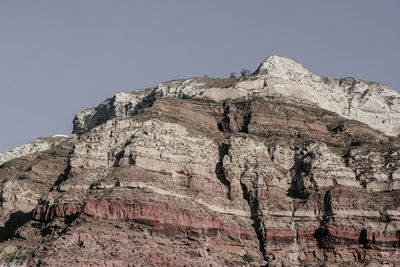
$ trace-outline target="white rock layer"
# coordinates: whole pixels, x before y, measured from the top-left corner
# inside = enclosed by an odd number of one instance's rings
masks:
[[[31,142],[15,148],[11,150],[8,150],[3,153],[0,153],[0,165],[10,160],[38,152],[44,151],[58,144],[62,141],[69,137],[63,135],[59,135],[49,138],[39,138]]]
[[[131,93],[119,93],[102,103],[98,107],[85,110],[77,114],[74,120],[74,133],[81,135],[110,119],[117,117],[125,117],[133,115],[139,110],[151,105],[155,99],[167,97],[189,98],[196,96],[207,97],[219,101],[229,98],[236,98],[256,93],[261,96],[277,94],[298,97],[313,102],[323,108],[334,112],[347,118],[358,120],[367,124],[373,128],[380,130],[389,135],[398,135],[400,131],[400,95],[388,87],[378,83],[366,82],[353,78],[337,79],[318,76],[312,73],[299,64],[290,59],[276,56],[271,56],[264,61],[252,76],[244,78],[234,85],[228,88],[207,87],[200,79],[191,79],[172,81],[159,84],[157,87]]]
[[[299,64],[289,59],[276,56],[271,56],[263,62],[250,79],[239,82],[234,88],[242,88],[250,90],[256,90],[268,95],[274,94],[289,95],[305,99],[314,103],[327,110],[332,111],[346,118],[357,120],[362,122],[389,135],[398,135],[400,132],[400,95],[396,92],[388,87],[378,83],[362,81],[358,79],[352,78],[336,79],[318,76],[312,73]]]

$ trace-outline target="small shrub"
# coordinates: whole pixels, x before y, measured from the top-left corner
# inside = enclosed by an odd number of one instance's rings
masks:
[[[248,253],[247,253],[245,254],[244,254],[242,258],[243,258],[244,261],[249,263],[254,262],[255,258],[254,260],[254,256]]]
[[[241,73],[241,77],[245,77],[250,75],[251,73],[251,71],[247,69],[245,69],[243,68],[240,73]]]
[[[236,78],[236,74],[237,73],[233,72],[230,74],[230,78]]]

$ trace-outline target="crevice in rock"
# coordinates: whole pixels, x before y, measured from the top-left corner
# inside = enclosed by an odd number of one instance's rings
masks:
[[[333,216],[333,212],[331,198],[331,191],[329,190],[325,192],[323,204],[323,215],[321,220],[320,221],[320,227],[314,232],[313,237],[316,239],[318,247],[323,249],[328,248],[331,241],[329,237],[329,232],[327,226],[330,221],[332,216]]]
[[[324,199],[324,207],[323,220],[324,222],[328,220],[330,216],[334,215],[333,214],[333,212],[331,200],[331,191],[329,190],[325,192]]]
[[[218,126],[219,131],[224,132],[229,132],[231,131],[230,126],[230,116],[229,118],[230,106],[225,101],[223,104],[223,108],[224,110],[222,115],[221,120],[218,124],[217,126]]]
[[[124,149],[122,150],[115,155],[115,163],[114,161],[113,167],[120,167],[120,163],[121,159],[123,159],[125,154],[125,150]]]
[[[258,193],[257,191],[256,185],[252,185],[252,188],[248,188],[250,187],[242,181],[242,177],[240,177],[240,183],[243,195],[243,199],[248,203],[250,210],[251,214],[251,218],[253,221],[252,227],[253,227],[258,239],[259,243],[259,249],[266,260],[266,231],[264,223],[262,220],[262,215],[259,209]],[[219,147],[219,154],[220,158],[218,163],[216,165],[215,172],[218,178],[224,185],[228,186],[230,192],[230,182],[227,178],[225,172],[223,161],[224,157],[229,154],[230,144],[221,144]]]
[[[290,171],[295,173],[292,177],[291,185],[288,190],[288,196],[293,197],[291,198],[307,199],[311,193],[313,188],[317,188],[318,186],[314,179],[314,175],[312,171],[312,162],[314,158],[314,153],[311,151],[305,153],[301,152],[294,155],[294,164]]]
[[[239,132],[245,133],[249,133],[248,127],[251,121],[252,115],[251,107],[251,103],[249,99],[244,101],[238,102],[236,104],[237,115],[235,115],[235,121],[237,125]]]
[[[218,124],[218,129],[222,132],[235,132],[248,133],[248,127],[250,123],[252,115],[250,108],[250,103],[247,99],[246,101],[234,102],[233,103],[229,102],[223,102],[223,113]]]
[[[360,233],[359,240],[358,238],[358,243],[363,246],[364,249],[368,249],[372,247],[369,245],[369,241],[367,237],[367,231],[366,229],[362,229]]]
[[[267,254],[266,256],[267,251],[266,242],[267,244],[266,236],[266,232],[267,230],[264,223],[261,218],[258,218],[254,220],[253,227],[256,233],[259,243],[259,249],[262,254],[264,259],[267,260]]]
[[[314,232],[313,236],[316,240],[317,242],[318,248],[322,249],[327,248],[326,242],[326,238],[329,234],[327,230],[324,226],[321,226]]]
[[[230,187],[230,182],[226,177],[224,168],[223,163],[224,156],[229,154],[230,145],[225,143],[219,145],[219,160],[217,163],[215,167],[215,172],[217,177],[220,181],[222,183],[226,186]]]
[[[251,219],[255,220],[260,216],[259,207],[258,194],[257,189],[250,189],[246,184],[241,181],[240,182],[243,194],[243,197],[247,202],[249,206],[251,214]]]
[[[249,190],[247,186],[243,183],[241,181],[241,184],[243,192],[243,196],[246,201],[247,201],[250,208],[251,214],[251,219],[253,220],[253,224],[252,225],[257,236],[259,243],[259,249],[263,256],[265,260],[267,260],[266,255],[266,242],[267,244],[266,236],[266,232],[267,230],[264,223],[262,219],[262,214],[260,214],[259,209],[259,203],[258,199],[257,194],[254,190]]]
[[[240,182],[243,194],[243,197],[247,202],[249,206],[251,214],[250,218],[254,221],[252,225],[258,239],[259,245],[259,249],[263,256],[265,260],[267,260],[266,249],[267,240],[266,239],[266,232],[267,230],[264,223],[262,219],[262,213],[259,208],[258,192],[257,185],[252,185],[252,188],[251,188],[241,180]]]
[[[136,161],[136,156],[133,155],[131,151],[129,154],[130,155],[125,155],[126,151],[126,148],[131,144],[131,140],[128,140],[123,146],[122,150],[118,152],[115,156],[113,167],[120,167],[124,165],[135,165]],[[121,160],[125,160],[126,157],[127,161],[121,162]],[[133,138],[134,136],[130,137]]]
[[[71,168],[70,164],[70,160],[68,160],[68,165],[67,167],[62,174],[59,175],[56,181],[52,187],[51,186],[50,191],[52,191],[59,187],[61,184],[62,183],[68,179],[70,174]]]
[[[251,119],[251,115],[252,115],[250,111],[246,112],[243,116],[243,125],[240,131],[240,132],[247,133],[248,133],[248,126],[250,123]]]
[[[69,153],[67,161],[67,166],[64,170],[63,173],[60,174],[57,179],[53,185],[50,189],[49,191],[52,191],[58,188],[59,188],[60,184],[67,180],[70,177],[71,173],[71,164],[70,166],[71,155],[73,154],[73,150],[72,149]]]

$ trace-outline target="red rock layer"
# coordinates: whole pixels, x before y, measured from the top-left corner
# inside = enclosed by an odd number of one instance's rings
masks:
[[[24,171],[17,161],[1,168],[3,196],[9,195],[8,203],[10,207],[22,196],[39,202],[25,221],[18,224],[10,239],[0,244],[0,258],[4,263],[53,266],[244,266],[253,258],[255,265],[281,266],[351,265],[356,266],[371,264],[393,266],[400,264],[400,193],[398,185],[400,178],[400,143],[399,138],[389,137],[359,122],[346,120],[334,114],[307,103],[279,97],[269,97],[216,102],[205,99],[162,99],[131,117],[107,122],[81,137],[76,142],[67,164],[65,151],[56,172],[46,170],[46,162],[54,162],[50,152],[45,163]],[[31,194],[11,191],[9,181],[23,183]],[[13,163],[19,172],[6,181],[5,175],[12,172]],[[6,216],[5,222],[10,224],[16,220]],[[19,179],[29,172],[29,179]],[[47,184],[37,191],[41,183]]]
[[[256,235],[253,228],[236,226],[227,224],[216,215],[200,212],[179,209],[175,209],[171,204],[151,199],[141,200],[107,199],[100,200],[86,199],[82,204],[78,203],[64,203],[53,205],[38,205],[32,212],[32,218],[37,221],[46,222],[52,221],[58,219],[67,219],[76,217],[83,214],[97,218],[108,220],[131,221],[147,225],[159,230],[168,229],[174,229],[187,231],[189,230],[199,232],[204,235],[214,235],[219,232],[238,238],[248,240],[255,239]]]

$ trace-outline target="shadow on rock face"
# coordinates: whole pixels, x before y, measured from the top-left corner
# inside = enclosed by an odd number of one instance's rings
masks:
[[[307,199],[309,196],[318,186],[314,179],[312,170],[312,164],[314,157],[314,152],[310,151],[305,153],[303,152],[294,155],[294,164],[291,170],[294,174],[292,177],[291,185],[288,190],[288,196],[293,197],[291,198]]]
[[[7,239],[13,236],[17,229],[23,225],[28,221],[29,221],[31,217],[31,212],[27,213],[20,211],[13,213],[10,216],[9,220],[5,223],[4,227],[0,227],[0,242],[2,242]]]

